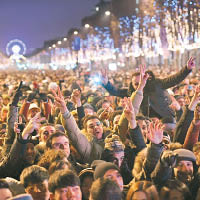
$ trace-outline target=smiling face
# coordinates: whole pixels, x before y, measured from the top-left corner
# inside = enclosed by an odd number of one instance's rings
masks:
[[[101,122],[96,118],[88,120],[86,125],[87,131],[88,133],[92,135],[98,139],[102,139],[103,133],[103,127]]]

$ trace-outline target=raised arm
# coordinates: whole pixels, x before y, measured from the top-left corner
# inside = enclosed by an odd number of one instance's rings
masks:
[[[57,94],[56,91],[52,90],[52,92],[55,98],[55,103],[56,105],[60,110],[62,117],[61,116],[62,125],[63,125],[70,140],[72,144],[80,154],[85,162],[88,162],[88,158],[89,159],[92,152],[92,147],[91,143],[87,140],[86,136],[82,134],[74,118],[71,114],[67,108],[64,98],[59,88]]]
[[[175,74],[163,79],[161,79],[161,81],[163,88],[167,89],[176,85],[183,81],[192,70],[195,66],[195,58],[191,57],[190,58],[187,62],[187,65],[180,71]]]

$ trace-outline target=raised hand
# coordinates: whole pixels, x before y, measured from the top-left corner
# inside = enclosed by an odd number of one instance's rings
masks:
[[[146,65],[140,65],[140,80],[139,85],[137,89],[138,90],[143,91],[144,86],[145,87],[147,80],[149,76],[150,75],[146,73]]]
[[[179,111],[181,108],[180,104],[178,102],[175,98],[175,97],[171,95],[170,97],[172,101],[172,102],[169,107],[174,110],[177,111]]]
[[[45,118],[40,116],[40,113],[37,113],[28,123],[26,127],[24,129],[22,133],[22,137],[23,139],[27,139],[31,134],[31,132],[32,134],[34,130],[38,130],[41,124],[40,123],[40,122],[45,120]]]
[[[71,97],[72,102],[79,107],[81,106],[81,91],[78,89],[74,89],[76,90],[73,90]]]
[[[200,100],[200,85],[198,85],[197,87],[196,85],[195,92],[194,96],[193,96],[191,101],[188,107],[189,110],[194,111],[195,108],[197,104]]]
[[[103,120],[108,120],[109,119],[111,110],[110,107],[108,107],[105,109],[104,110],[99,116],[100,119]]]
[[[108,83],[108,76],[107,69],[101,69],[100,73],[101,71],[100,75],[102,83],[105,85]]]
[[[166,152],[165,150],[161,156],[161,163],[166,167],[175,167],[175,166],[177,162],[177,157],[179,156],[171,151],[166,150]]]
[[[154,121],[156,122],[151,122],[149,125],[147,134],[147,138],[152,142],[150,143],[159,144],[162,142],[163,138],[163,128],[164,128],[162,123],[158,120]]]
[[[191,56],[187,62],[187,69],[192,70],[194,67],[195,69],[196,64],[195,63],[195,58],[192,57]]]
[[[136,121],[135,112],[133,107],[132,102],[130,98],[125,97],[124,100],[125,106],[124,110],[124,114],[126,118],[129,122],[130,128],[135,128],[136,126]]]
[[[55,90],[51,90],[51,92],[52,92],[54,96],[55,102],[56,107],[57,107],[59,108],[61,113],[63,114],[67,111],[68,111],[66,104],[66,103],[62,94],[62,92],[61,92],[59,87],[58,86],[57,92],[57,94]]]

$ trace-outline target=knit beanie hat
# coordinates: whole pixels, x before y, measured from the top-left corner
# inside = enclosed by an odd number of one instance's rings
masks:
[[[94,180],[95,180],[104,176],[104,175],[108,170],[112,169],[116,170],[120,172],[119,168],[114,164],[109,162],[102,161],[102,162],[97,165],[94,172]]]
[[[196,158],[193,152],[189,150],[185,149],[177,149],[173,151],[174,153],[178,155],[177,160],[178,162],[184,160],[189,161],[196,162]]]
[[[104,149],[107,149],[114,152],[119,152],[124,151],[125,146],[120,139],[121,138],[117,135],[115,134],[111,134],[107,136],[104,141],[105,143]]]

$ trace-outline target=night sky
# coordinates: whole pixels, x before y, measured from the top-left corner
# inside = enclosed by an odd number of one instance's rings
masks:
[[[100,1],[98,0],[0,0],[0,50],[4,52],[6,48],[6,44],[11,40],[16,39],[20,39],[26,44],[28,52],[32,51],[36,48],[42,47],[45,40],[49,40],[65,36],[70,28],[75,27],[81,27],[81,19],[86,16],[92,15],[95,9],[95,5]]]

